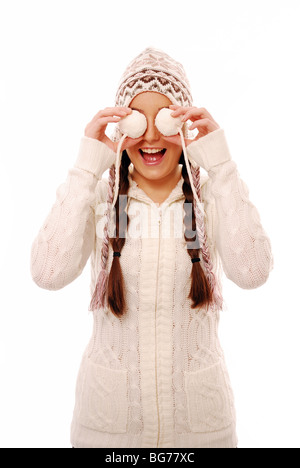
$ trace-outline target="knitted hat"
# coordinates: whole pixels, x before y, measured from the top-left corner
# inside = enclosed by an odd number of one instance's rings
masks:
[[[188,105],[192,105],[192,98],[189,83],[182,65],[161,50],[148,47],[134,59],[130,63],[122,75],[116,95],[116,105],[122,105],[127,106],[134,97],[141,92],[146,91],[157,91],[169,97],[172,102],[183,106]]]
[[[157,92],[168,97],[173,104],[183,106],[192,106],[192,97],[189,83],[182,65],[161,50],[148,47],[129,63],[119,83],[115,99],[115,106],[129,106],[134,97],[143,92],[148,91]],[[208,279],[214,292],[215,302],[220,303],[221,298],[217,290],[214,276],[212,272],[212,265],[207,246],[204,222],[205,214],[201,202],[200,179],[200,169],[191,160],[192,172],[189,165],[183,135],[187,138],[190,136],[185,123],[180,133],[182,141],[184,155],[191,186],[195,200],[200,203],[195,203],[198,236]],[[109,245],[108,228],[111,213],[109,207],[106,212],[107,221],[104,230],[104,236],[101,255],[101,269],[90,305],[90,310],[100,307],[105,306],[105,294],[107,287],[108,276],[107,267]],[[119,142],[116,162],[110,169],[108,195],[107,204],[113,206],[119,192],[119,176],[122,153],[120,147],[122,143],[122,135],[117,125],[111,139]]]
[[[183,66],[161,50],[148,47],[129,63],[120,80],[115,99],[115,106],[123,106],[128,107],[135,96],[143,92],[148,91],[158,92],[168,97],[173,104],[183,106],[192,106],[192,97],[190,89],[190,85],[185,72]],[[114,141],[119,141],[122,136],[117,126],[111,138]],[[186,138],[189,134],[185,128]]]

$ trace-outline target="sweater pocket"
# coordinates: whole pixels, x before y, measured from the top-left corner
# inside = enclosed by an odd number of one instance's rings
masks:
[[[235,420],[233,401],[233,396],[227,373],[224,369],[222,362],[218,362],[210,367],[196,372],[185,372],[185,386],[187,397],[188,415],[188,419],[191,431],[203,433],[212,432],[224,429],[230,425]]]
[[[79,423],[84,426],[97,431],[113,433],[126,433],[128,412],[127,381],[127,370],[117,370],[103,367],[93,362],[88,358],[84,358],[78,376],[76,388],[76,399],[77,415]]]

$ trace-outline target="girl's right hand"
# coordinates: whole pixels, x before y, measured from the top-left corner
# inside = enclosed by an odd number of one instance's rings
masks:
[[[111,149],[115,152],[117,152],[118,142],[113,142],[105,133],[106,128],[109,123],[117,123],[132,112],[132,109],[128,107],[108,107],[103,110],[99,111],[88,124],[85,129],[85,136],[91,138],[96,139],[104,143]],[[136,143],[143,138],[137,139],[133,139],[127,137],[122,145],[122,149],[128,148],[136,144]]]

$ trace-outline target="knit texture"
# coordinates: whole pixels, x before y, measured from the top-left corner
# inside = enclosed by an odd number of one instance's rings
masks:
[[[153,91],[160,92],[169,97],[171,101],[183,106],[192,106],[192,97],[189,83],[183,66],[163,51],[155,48],[148,47],[129,63],[129,64],[121,77],[115,100],[116,105],[128,106],[133,97],[141,92],[146,91]]]
[[[175,60],[163,51],[159,49],[148,47],[143,51],[129,63],[121,77],[115,97],[115,106],[129,106],[134,97],[143,92],[149,91],[160,93],[168,97],[173,104],[183,106],[192,106],[193,101],[189,82],[182,64]],[[111,137],[112,141],[119,141],[121,137],[121,133],[117,125]],[[186,138],[192,137],[192,133],[188,131],[186,124],[184,124],[183,131]]]
[[[189,298],[191,263],[184,240],[182,219],[184,198],[181,178],[165,202],[159,205],[155,204],[130,176],[128,215],[130,219],[130,230],[120,257],[126,292],[126,314],[118,319],[106,307],[94,312],[94,326],[91,338],[84,353],[77,380],[75,405],[71,431],[71,442],[74,447],[147,447],[234,448],[237,444],[234,398],[218,333],[219,310],[192,309]],[[57,190],[56,200],[33,244],[31,255],[31,274],[38,286],[52,290],[63,288],[79,276],[90,257],[92,294],[101,266],[100,258],[103,235],[103,221],[108,195],[108,181],[102,178],[103,171],[110,166],[111,153],[103,143],[82,137],[77,163],[69,172],[67,179]],[[261,224],[257,209],[250,201],[246,185],[239,176],[235,162],[231,159],[223,130],[218,130],[191,144],[191,155],[200,162],[207,164],[208,175],[201,174],[201,188],[203,205],[206,213],[206,235],[214,275],[221,279],[223,272],[240,287],[250,289],[264,285],[273,266],[270,241]],[[113,251],[108,247],[108,269],[111,265]],[[103,164],[95,164],[96,151]]]

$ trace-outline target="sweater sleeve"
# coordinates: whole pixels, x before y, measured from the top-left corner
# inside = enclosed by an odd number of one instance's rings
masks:
[[[239,176],[236,163],[232,160],[223,129],[219,129],[190,144],[187,148],[188,154],[191,159],[206,170],[209,177],[202,191],[203,197],[210,206],[210,211],[213,215],[214,220],[208,220],[212,227],[211,232],[222,262],[223,269],[227,277],[240,287],[246,289],[256,288],[264,284],[268,278],[270,272],[273,268],[273,259],[270,241],[262,226],[259,214],[256,208],[249,199],[249,192],[247,186]]]
[[[107,181],[101,179],[104,172],[115,162],[116,154],[100,141],[87,137],[82,137],[77,159],[73,167],[69,171],[65,182],[59,186],[56,192],[56,200],[32,245],[31,252],[31,261],[30,265],[32,278],[39,287],[50,290],[58,290],[70,283],[80,275],[92,251],[95,238],[95,204],[98,193],[104,197],[107,190]]]

